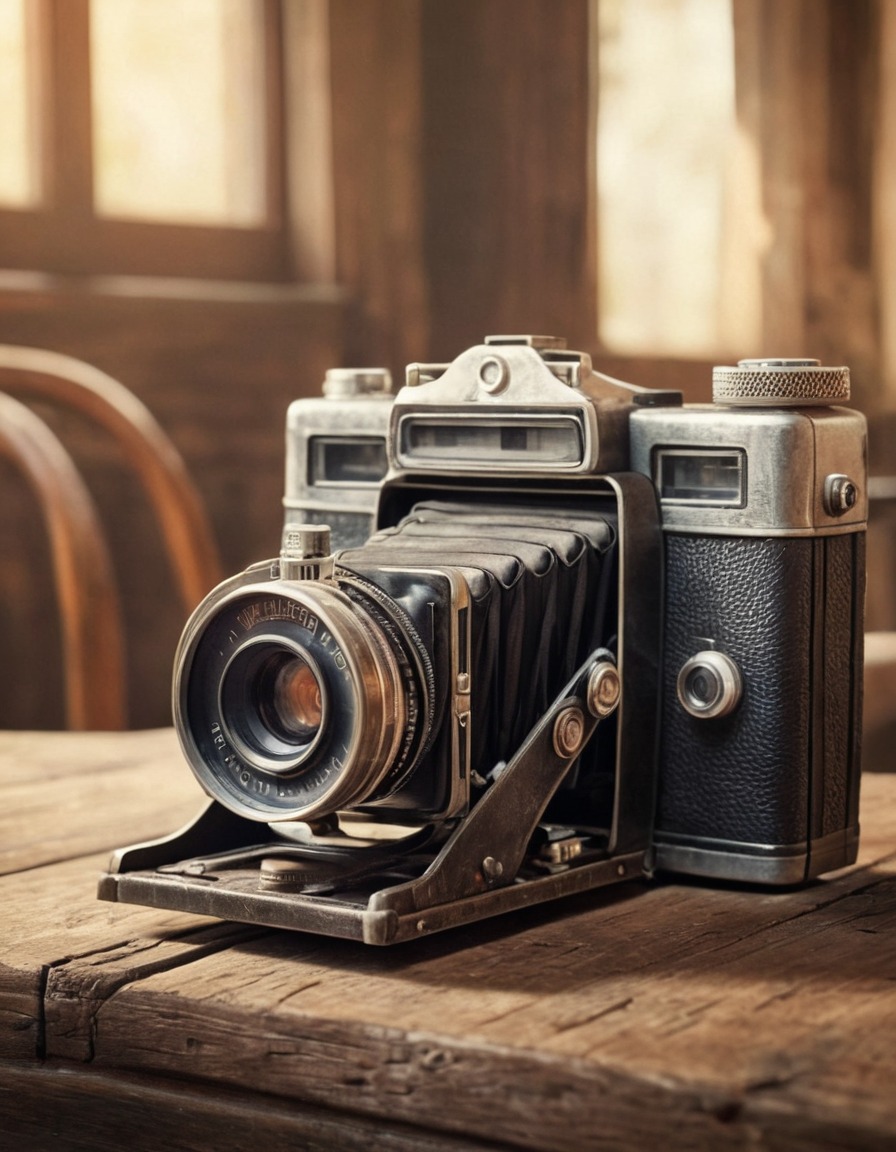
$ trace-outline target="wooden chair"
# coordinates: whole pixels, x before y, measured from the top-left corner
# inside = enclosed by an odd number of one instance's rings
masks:
[[[67,726],[71,729],[120,729],[126,727],[124,637],[117,584],[95,506],[68,452],[43,420],[16,399],[0,393],[0,450],[19,468],[36,494],[49,538],[62,629]],[[115,439],[135,473],[156,516],[174,578],[185,609],[189,612],[221,577],[218,555],[205,510],[180,455],[147,408],[119,382],[95,367],[57,352],[0,344],[0,392],[22,394],[68,407],[91,419]]]

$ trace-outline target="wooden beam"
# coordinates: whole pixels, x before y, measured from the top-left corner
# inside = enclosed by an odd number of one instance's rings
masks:
[[[426,118],[423,174],[426,214],[426,253],[433,337],[431,352],[436,358],[452,356],[488,332],[525,330],[564,335],[575,345],[593,345],[596,325],[593,229],[589,211],[593,179],[589,169],[591,118],[589,83],[589,6],[586,0],[461,0],[449,5],[434,1],[423,6],[423,77]]]
[[[347,363],[384,365],[400,379],[406,362],[427,358],[429,347],[428,306],[423,264],[423,191],[421,173],[423,119],[420,66],[421,0],[369,0],[361,5],[348,0],[330,0],[330,64],[333,90],[332,133],[337,278],[351,293],[345,348]]]
[[[851,365],[854,401],[867,411],[879,405],[879,353],[872,240],[874,110],[877,98],[879,12],[875,0],[734,0],[738,117],[759,148],[763,208],[770,234],[762,268],[763,326],[760,355],[813,355],[825,361]]]

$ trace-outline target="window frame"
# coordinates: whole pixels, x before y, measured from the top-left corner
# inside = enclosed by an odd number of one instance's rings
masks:
[[[278,281],[290,279],[290,235],[285,208],[284,81],[280,0],[262,0],[265,71],[265,223],[255,226],[216,226],[98,217],[93,206],[93,155],[91,118],[89,0],[32,0],[36,17],[33,38],[37,51],[40,89],[38,145],[40,153],[40,203],[38,207],[0,207],[0,264],[9,269],[30,269],[67,274],[177,276],[204,278]]]

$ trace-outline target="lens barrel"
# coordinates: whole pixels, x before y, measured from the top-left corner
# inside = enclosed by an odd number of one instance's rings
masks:
[[[432,726],[427,651],[401,609],[381,596],[372,599],[356,582],[277,581],[247,585],[238,579],[218,588],[198,609],[186,627],[176,659],[174,690],[175,723],[186,757],[205,791],[236,813],[258,821],[311,820],[346,807],[358,806],[382,788],[390,789],[413,768]]]

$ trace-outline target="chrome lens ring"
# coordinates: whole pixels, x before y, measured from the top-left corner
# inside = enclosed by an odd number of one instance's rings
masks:
[[[175,723],[187,760],[206,792],[237,814],[259,821],[307,820],[362,801],[388,771],[407,723],[400,669],[387,643],[338,588],[320,583],[271,582],[240,587],[228,594],[210,597],[189,622],[177,657],[174,690]],[[227,676],[252,674],[252,654],[259,652],[265,657],[278,653],[302,656],[319,680],[322,705],[319,732],[289,749],[289,740],[259,745],[260,727],[225,714],[229,706],[252,700],[251,694],[226,692]]]

